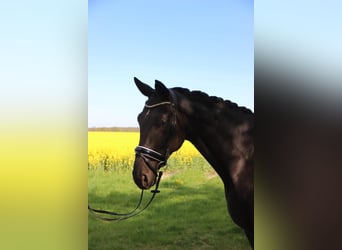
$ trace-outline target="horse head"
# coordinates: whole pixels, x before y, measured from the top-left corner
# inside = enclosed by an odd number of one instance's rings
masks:
[[[140,92],[148,98],[141,113],[138,116],[138,121],[140,129],[140,133],[139,146],[135,147],[136,154],[133,171],[133,177],[137,186],[142,189],[148,189],[155,184],[159,169],[165,165],[169,157],[172,153],[180,148],[184,140],[184,134],[181,129],[180,122],[180,115],[178,110],[177,112],[177,98],[176,93],[172,90],[167,88],[164,84],[157,80],[155,82],[155,89],[135,78],[134,79],[135,83]]]

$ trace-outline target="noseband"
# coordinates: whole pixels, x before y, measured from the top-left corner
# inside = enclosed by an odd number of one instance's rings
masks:
[[[166,156],[163,155],[153,150],[146,147],[141,146],[137,146],[135,149],[136,156],[138,156],[142,158],[148,167],[155,175],[156,176],[158,176],[158,172],[160,168],[166,165],[166,160],[167,162]],[[156,171],[150,164],[149,159],[153,160],[158,162]]]

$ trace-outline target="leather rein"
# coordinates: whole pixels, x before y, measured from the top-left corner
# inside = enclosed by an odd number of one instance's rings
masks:
[[[155,183],[155,189],[151,191],[152,195],[150,199],[143,208],[139,209],[141,207],[144,193],[144,189],[142,189],[139,200],[135,208],[131,211],[127,213],[118,213],[116,212],[92,208],[88,202],[88,210],[98,219],[111,222],[120,221],[133,217],[139,214],[145,210],[151,204],[155,197],[157,193],[161,192],[158,190],[160,181],[164,171],[159,170],[167,164],[167,159],[169,155],[168,150],[164,155],[156,151],[146,147],[138,145],[135,149],[135,154],[143,159],[148,168],[153,172],[155,176],[155,180],[153,186]],[[171,105],[174,118],[172,122],[172,126],[174,126],[176,122],[176,114],[175,110],[174,103],[166,101],[168,102],[161,102],[156,104],[150,105],[145,104],[146,108],[150,109],[164,105]],[[157,166],[157,170],[151,166],[149,160],[158,162]],[[110,215],[110,217],[105,217],[102,215]],[[175,95],[171,92],[173,97]]]

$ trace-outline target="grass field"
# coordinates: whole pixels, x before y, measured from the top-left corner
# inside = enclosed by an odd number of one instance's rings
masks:
[[[170,163],[165,170],[160,186],[161,193],[157,195],[151,206],[138,216],[124,221],[111,223],[99,221],[89,214],[88,227],[88,242],[90,250],[129,249],[250,249],[248,242],[242,230],[232,222],[227,212],[222,182],[213,170],[190,144],[185,144],[179,152],[170,158]],[[131,171],[134,158],[134,148],[138,143],[138,133],[89,132],[89,166],[88,183],[89,191],[88,196],[90,204],[96,208],[113,210],[117,212],[126,212],[134,208],[139,199],[140,191],[133,182]],[[150,198],[150,192],[145,192],[145,202]],[[105,156],[106,161],[95,153],[100,153]]]

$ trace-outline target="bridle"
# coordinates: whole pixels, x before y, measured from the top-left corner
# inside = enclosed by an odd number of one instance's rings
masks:
[[[153,172],[155,176],[155,180],[154,183],[156,183],[158,179],[161,172],[160,169],[166,165],[168,157],[169,157],[170,153],[169,149],[167,147],[165,154],[160,153],[154,150],[144,146],[138,146],[135,148],[135,152],[136,156],[141,157],[144,161],[148,168]],[[171,125],[169,133],[171,133],[171,131],[176,125],[177,119],[176,114],[175,105],[173,102],[167,101],[166,102],[162,102],[150,105],[146,104],[145,103],[145,108],[152,109],[160,106],[167,105],[171,105],[171,109],[172,115]],[[157,163],[157,168],[156,169],[151,166],[150,161],[150,160],[158,162]],[[170,90],[171,95],[172,93],[173,100],[175,100],[175,96],[173,92]]]
[[[141,157],[144,161],[146,165],[155,175],[155,179],[153,185],[155,184],[155,189],[151,190],[152,194],[151,198],[143,208],[139,210],[142,203],[143,198],[144,190],[142,189],[138,203],[136,207],[131,211],[127,213],[119,213],[105,210],[95,209],[88,204],[88,210],[97,218],[101,220],[113,222],[116,221],[122,221],[137,215],[144,211],[151,204],[154,199],[155,195],[160,192],[158,189],[161,178],[164,172],[159,170],[167,164],[167,160],[169,156],[169,150],[167,149],[165,154],[160,153],[147,147],[138,145],[135,149],[136,156]],[[170,89],[170,92],[173,102],[167,101],[158,103],[151,105],[145,104],[145,108],[152,109],[164,105],[171,105],[173,116],[171,125],[171,129],[175,126],[177,121],[175,105],[174,103],[176,99],[175,94]],[[157,162],[157,169],[153,168],[150,163],[150,160]],[[110,218],[101,216],[100,214],[105,214],[110,215],[115,217]]]

